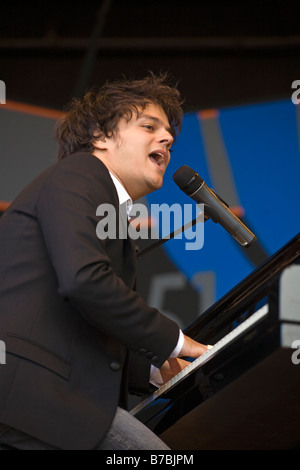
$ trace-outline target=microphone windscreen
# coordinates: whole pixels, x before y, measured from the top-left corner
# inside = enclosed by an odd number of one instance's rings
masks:
[[[186,165],[183,165],[174,173],[173,178],[174,182],[178,185],[178,187],[188,195],[193,194],[204,182],[202,178],[193,169]]]

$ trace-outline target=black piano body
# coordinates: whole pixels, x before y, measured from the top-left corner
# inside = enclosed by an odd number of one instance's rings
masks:
[[[130,412],[164,439],[173,450],[202,450],[292,449],[300,449],[300,257],[300,234],[289,242],[204,313],[186,329],[185,333],[201,343],[215,345],[213,349],[194,362],[173,380],[145,399]]]

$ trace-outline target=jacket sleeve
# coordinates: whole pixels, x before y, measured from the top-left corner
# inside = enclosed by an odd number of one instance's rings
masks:
[[[55,167],[41,191],[36,208],[36,212],[49,256],[57,277],[59,294],[70,301],[91,325],[103,333],[116,339],[131,351],[136,352],[157,367],[161,366],[175,348],[179,333],[178,325],[164,316],[156,309],[147,305],[145,301],[118,276],[108,254],[108,246],[113,240],[100,240],[96,233],[96,227],[99,220],[96,215],[98,204],[107,203],[118,204],[117,196],[107,171],[95,156],[88,156],[82,159],[71,156]]]
[[[130,352],[128,360],[128,392],[134,395],[142,396],[150,393],[151,385],[149,380],[150,378],[150,362],[146,361],[144,357]]]

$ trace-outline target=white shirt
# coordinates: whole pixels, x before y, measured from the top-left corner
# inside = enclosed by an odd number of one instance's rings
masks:
[[[133,201],[124,187],[116,177],[110,172],[110,175],[115,186],[118,196],[120,205],[126,203],[126,208],[128,218],[133,205]],[[150,383],[158,387],[162,385],[163,381],[159,369],[152,365],[151,364],[150,379]],[[184,337],[183,332],[179,329],[179,336],[177,344],[170,356],[172,358],[177,358],[182,348],[184,341]]]
[[[128,218],[133,205],[133,202],[131,198],[126,190],[119,180],[110,172],[110,175],[112,179],[116,189],[118,196],[120,205],[126,203],[126,208]]]

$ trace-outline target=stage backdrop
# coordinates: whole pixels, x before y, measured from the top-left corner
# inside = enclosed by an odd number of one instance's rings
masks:
[[[201,250],[186,250],[186,239],[169,240],[164,246],[164,250],[168,257],[198,294],[198,314],[225,294],[254,269],[298,233],[300,224],[299,216],[300,198],[299,108],[289,100],[283,101],[235,107],[230,109],[213,110],[185,115],[183,123],[182,133],[176,144],[165,178],[163,188],[147,197],[148,204],[159,204],[163,202],[185,204],[193,201],[181,191],[173,181],[172,177],[177,168],[184,164],[196,170],[206,183],[230,205],[243,214],[242,219],[257,236],[257,243],[248,249],[242,248],[221,226],[209,220],[204,225],[204,243]],[[184,305],[181,314],[185,324],[189,322],[191,314],[197,316],[196,306],[187,301]],[[154,275],[152,282],[159,288],[160,284]],[[170,290],[171,283],[165,279],[166,290]],[[163,293],[159,298],[162,303]],[[185,285],[182,279],[181,286]],[[161,290],[165,289],[162,283]]]
[[[196,204],[177,187],[172,178],[174,172],[183,164],[190,166],[231,206],[241,214],[242,219],[257,236],[258,242],[250,249],[241,248],[233,238],[219,225],[209,220],[204,225],[204,243],[202,248],[197,250],[186,250],[186,237],[169,241],[140,260],[138,290],[150,304],[159,308],[168,316],[175,318],[184,328],[213,303],[225,294],[261,263],[299,232],[299,212],[300,202],[299,179],[300,175],[298,107],[288,100],[278,102],[263,103],[224,109],[203,111],[185,115],[181,134],[175,146],[162,189],[148,196],[145,201],[150,209],[152,204]],[[55,161],[56,147],[53,137],[53,126],[60,113],[8,102],[0,107],[0,200],[11,201],[28,182]],[[141,248],[147,245],[148,241],[143,240],[138,242]]]

